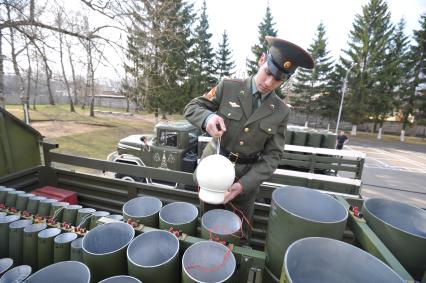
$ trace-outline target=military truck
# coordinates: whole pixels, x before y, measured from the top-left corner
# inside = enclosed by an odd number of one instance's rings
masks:
[[[154,128],[154,135],[139,134],[126,137],[120,140],[117,146],[117,150],[109,155],[106,160],[110,161],[147,167],[159,168],[190,173],[194,172],[203,149],[211,138],[191,124],[185,121],[172,121],[158,123]],[[334,150],[336,135],[328,131],[319,131],[305,127],[293,126],[287,126],[286,143],[283,159],[277,168],[287,170],[305,172],[327,175],[335,175],[340,168],[354,173],[354,178],[360,180],[362,172],[365,155],[352,151]],[[164,184],[164,182],[140,176],[133,176],[128,174],[116,173],[115,177],[123,180],[150,183]],[[174,187],[175,183],[167,184]]]
[[[158,123],[155,127],[155,135],[147,135],[141,134],[135,135],[131,135],[120,140],[117,146],[117,150],[109,155],[106,160],[110,161],[142,166],[174,170],[175,171],[194,172],[197,162],[197,157],[199,136],[202,135],[201,131],[186,121],[175,121],[173,122],[164,122]],[[130,176],[125,174],[117,173],[115,178],[131,181],[137,181],[151,183],[152,179],[136,176]]]
[[[114,162],[54,152],[59,145],[46,142],[38,132],[0,107],[0,186],[26,192],[47,186],[60,188],[77,194],[78,204],[88,208],[119,214],[123,212],[123,205],[128,201],[140,196],[153,196],[161,200],[164,205],[174,202],[187,202],[199,206],[198,194],[191,191],[161,187],[151,184],[115,179],[107,176],[79,171],[81,167],[99,171],[116,172],[131,176],[146,176],[150,178],[176,182],[188,185],[195,185],[191,174],[186,172],[128,164],[124,162]],[[259,193],[261,197],[270,199],[276,188],[290,186],[295,190],[300,190],[300,186],[324,192],[343,205],[348,212],[348,219],[344,236],[345,242],[359,246],[385,263],[407,282],[414,282],[413,277],[390,250],[388,245],[381,240],[358,212],[365,204],[360,195],[361,189],[360,184],[351,183],[342,177],[328,176],[316,179],[313,173],[302,174],[278,169],[271,178],[262,184]],[[263,274],[266,274],[267,255],[265,251],[270,222],[268,216],[277,208],[265,203],[256,203],[253,220],[252,238],[249,246],[227,245],[234,256],[238,267],[234,282],[244,283],[253,282],[262,282]],[[346,261],[353,258],[352,254],[348,258],[347,253],[342,253],[345,258],[330,256],[332,262],[314,270],[324,270],[328,273],[333,274],[330,269],[335,266],[346,266],[351,273],[364,274],[361,270]],[[1,215],[15,215],[33,222],[47,221],[34,216],[24,214],[12,207],[3,206],[0,210]],[[182,252],[195,244],[204,240],[199,236],[177,235]],[[330,211],[327,207],[322,208],[317,201],[304,203],[303,200],[295,203],[297,208],[304,204],[308,211],[316,207],[321,211]],[[70,227],[68,223],[47,224],[48,228],[59,227],[62,233],[76,231],[78,227]],[[133,228],[138,235],[158,229],[154,227],[139,225]],[[396,240],[404,250],[407,244],[421,251],[420,247],[403,238]],[[103,262],[101,266],[103,270],[108,270],[119,262]],[[1,234],[0,246],[9,247],[9,240]],[[278,282],[287,282],[284,268]],[[375,231],[386,231],[391,239],[395,233],[385,228]],[[291,230],[279,229],[280,236],[287,234]],[[325,246],[326,249],[337,253],[335,246]],[[310,227],[300,222],[292,227]],[[346,272],[343,277],[337,277],[340,283],[346,277]],[[86,232],[79,231],[79,237],[84,236]],[[58,164],[65,164],[67,169],[61,168]],[[1,225],[2,229],[8,229],[8,225]],[[423,262],[420,260],[412,257],[414,262]],[[311,157],[316,156],[316,152],[310,152]],[[375,273],[380,274],[377,269],[371,268]],[[424,274],[422,282],[426,282],[426,274]],[[321,157],[326,153],[320,150]],[[311,257],[313,253],[304,253]],[[363,259],[356,263],[365,263]],[[374,282],[391,282],[377,280]],[[322,264],[319,259],[315,263]],[[367,282],[367,280],[357,280],[361,282]],[[156,144],[151,140],[152,147]],[[285,226],[277,225],[278,229]],[[102,220],[95,224],[102,224]],[[7,196],[3,194],[7,201]]]

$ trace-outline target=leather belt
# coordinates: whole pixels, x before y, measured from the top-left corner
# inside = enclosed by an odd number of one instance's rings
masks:
[[[250,164],[254,163],[258,161],[259,155],[253,156],[244,156],[238,153],[236,153],[230,152],[223,148],[220,148],[220,154],[228,158],[231,162],[235,163],[244,164]]]

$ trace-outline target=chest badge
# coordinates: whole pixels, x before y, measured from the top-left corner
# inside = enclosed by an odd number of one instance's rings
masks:
[[[229,103],[231,106],[231,107],[235,108],[239,108],[240,106],[240,105],[234,102],[229,101]]]
[[[273,104],[271,104],[270,107],[273,111],[275,107],[275,105]]]

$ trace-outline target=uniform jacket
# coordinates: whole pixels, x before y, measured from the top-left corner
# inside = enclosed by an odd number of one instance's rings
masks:
[[[243,187],[243,193],[239,196],[242,198],[258,191],[260,184],[271,176],[277,167],[283,155],[286,127],[290,110],[277,95],[273,92],[264,99],[259,107],[252,114],[252,77],[245,80],[223,80],[208,93],[193,99],[185,108],[184,115],[188,121],[201,129],[204,121],[212,112],[219,115],[225,120],[226,130],[221,139],[221,146],[230,152],[238,153],[244,156],[250,156],[259,155],[258,162],[250,164],[235,164],[236,175]],[[212,154],[216,151],[212,141],[206,147],[203,153],[203,157]]]

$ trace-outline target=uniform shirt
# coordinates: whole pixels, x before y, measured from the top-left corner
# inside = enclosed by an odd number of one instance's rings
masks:
[[[259,92],[261,98],[258,105],[253,105],[253,109],[255,110],[256,109],[260,106],[261,102],[265,100],[271,93],[271,92],[267,94],[263,95],[258,91],[256,85],[255,81],[255,77],[253,75],[252,80],[252,89],[253,101],[255,101],[256,97],[255,97]]]
[[[237,153],[243,156],[259,156],[258,162],[250,164],[235,164],[236,175],[243,188],[243,193],[236,198],[242,198],[257,191],[261,183],[271,177],[283,155],[286,126],[290,110],[277,95],[273,92],[264,97],[260,106],[254,112],[252,108],[254,88],[253,87],[253,77],[243,80],[223,80],[209,92],[192,100],[185,108],[184,113],[186,119],[194,125],[201,128],[209,115],[216,113],[224,119],[226,130],[221,139],[221,147],[230,152]],[[214,145],[210,142],[203,152],[203,157],[215,153]]]

